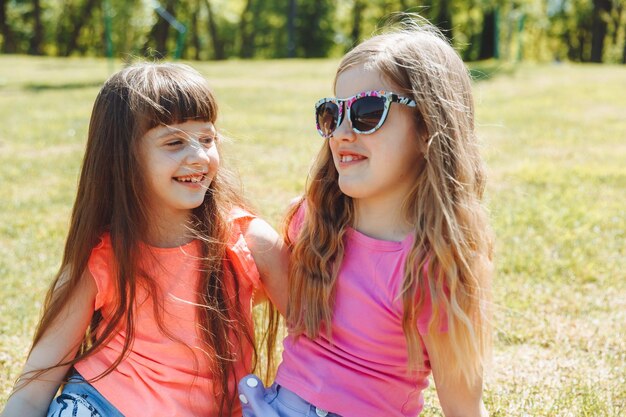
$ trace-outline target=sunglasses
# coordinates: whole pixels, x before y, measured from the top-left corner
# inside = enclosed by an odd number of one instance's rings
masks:
[[[347,113],[352,129],[355,133],[366,134],[371,134],[380,128],[386,119],[391,103],[397,103],[412,107],[416,107],[416,102],[412,99],[400,96],[392,92],[381,90],[360,92],[356,95],[345,99],[329,98],[324,98],[318,101],[315,106],[316,112],[316,121],[317,129],[321,136],[325,138],[330,138],[335,130],[342,122],[344,116],[344,112]]]

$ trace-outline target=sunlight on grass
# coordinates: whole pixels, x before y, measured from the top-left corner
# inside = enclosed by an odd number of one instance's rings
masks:
[[[483,74],[475,83],[478,129],[489,170],[487,200],[497,238],[495,293],[495,352],[493,366],[486,380],[485,401],[492,416],[617,416],[626,414],[626,212],[626,100],[626,72],[623,67],[559,65],[506,67],[490,62],[474,67]],[[15,57],[0,56],[0,271],[3,281],[0,303],[0,404],[4,403],[27,352],[45,290],[59,264],[83,150],[89,114],[100,84],[110,73],[110,63],[104,60]],[[313,105],[318,98],[331,94],[336,60],[242,61],[192,63],[213,85],[220,104],[219,129],[229,138],[225,146],[225,163],[239,171],[246,192],[261,214],[278,228],[287,203],[302,192],[312,158],[323,143],[313,124]],[[441,415],[432,386],[426,393],[425,417]]]

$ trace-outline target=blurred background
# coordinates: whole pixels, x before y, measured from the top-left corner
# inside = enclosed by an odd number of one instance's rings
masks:
[[[442,28],[472,73],[478,136],[488,170],[486,201],[496,237],[494,292],[494,359],[485,381],[485,402],[492,417],[531,417],[626,416],[626,69],[626,0],[433,0],[427,1],[325,0],[0,0],[0,410],[5,402],[26,358],[45,292],[60,263],[85,144],[91,108],[102,82],[125,64],[141,58],[183,61],[202,72],[215,90],[220,108],[217,127],[228,138],[221,161],[240,173],[244,191],[260,214],[279,230],[289,201],[303,192],[311,160],[324,143],[315,130],[313,106],[319,98],[332,95],[332,82],[340,56],[359,40],[369,37],[391,13],[407,10],[421,14]],[[441,416],[433,386],[427,390],[424,417]]]
[[[626,14],[624,0],[334,0],[0,0],[0,52],[52,56],[105,56],[121,58],[133,55],[201,60],[239,58],[327,57],[340,55],[365,36],[369,36],[382,19],[392,12],[405,11],[417,12],[439,26],[450,39],[466,61],[494,58],[513,60],[595,62],[626,63]]]

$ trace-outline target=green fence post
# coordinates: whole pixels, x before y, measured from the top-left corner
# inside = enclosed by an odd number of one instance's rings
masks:
[[[177,39],[177,43],[174,58],[176,60],[180,59],[182,55],[186,33],[186,28],[182,27],[185,29],[179,31]]]

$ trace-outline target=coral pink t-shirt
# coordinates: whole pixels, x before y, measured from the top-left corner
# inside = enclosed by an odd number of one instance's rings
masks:
[[[140,267],[157,280],[163,297],[163,321],[167,329],[183,343],[175,341],[163,334],[156,324],[153,309],[153,300],[148,297],[146,290],[138,288],[134,342],[126,358],[108,376],[93,382],[93,386],[123,414],[128,417],[165,416],[217,416],[218,407],[213,394],[213,379],[208,369],[209,357],[204,353],[196,322],[196,308],[193,303],[197,303],[199,299],[196,289],[200,275],[199,271],[200,241],[194,240],[188,244],[174,248],[156,248],[142,245]],[[233,231],[227,252],[235,271],[235,277],[239,286],[238,294],[246,317],[251,317],[251,303],[253,292],[259,285],[259,274],[243,236],[253,216],[241,210],[232,212]],[[95,303],[95,310],[101,309],[105,321],[113,311],[114,284],[112,277],[113,254],[110,236],[104,233],[99,244],[93,250],[87,265],[96,282],[98,290]],[[123,329],[119,329],[112,339],[93,355],[74,366],[87,380],[96,377],[107,369],[121,353],[126,334]],[[235,389],[237,379],[250,371],[251,349],[247,349],[237,365],[238,377],[232,376],[231,389]],[[236,407],[233,415],[241,415],[239,401],[235,401]],[[235,282],[228,282],[227,286],[232,290]],[[224,275],[232,280],[232,274]]]
[[[332,342],[326,338],[323,331],[314,340],[302,335],[296,338],[290,333],[284,342],[283,360],[278,370],[277,383],[294,392],[309,402],[325,410],[347,417],[417,416],[423,408],[423,391],[428,385],[429,366],[427,353],[422,343],[425,361],[417,372],[409,372],[407,346],[402,326],[403,308],[400,292],[406,260],[415,239],[411,234],[401,242],[383,241],[369,237],[350,228],[345,236],[345,252],[336,284],[332,326]],[[418,319],[418,334],[425,335],[433,311],[428,296]],[[301,227],[304,215],[304,204],[294,217],[289,232],[293,241]]]

